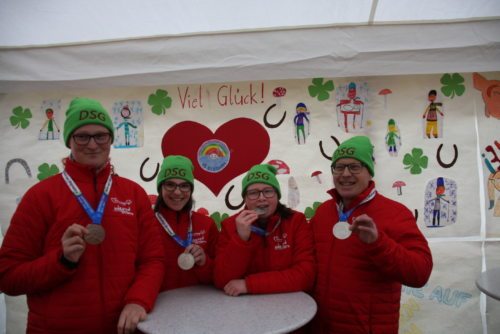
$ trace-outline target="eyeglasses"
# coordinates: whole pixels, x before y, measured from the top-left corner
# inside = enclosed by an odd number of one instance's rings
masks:
[[[246,197],[251,200],[259,199],[261,192],[265,198],[273,198],[276,194],[275,190],[271,188],[267,188],[263,190],[250,190],[246,192]]]
[[[335,164],[337,165],[331,167],[332,174],[336,175],[340,175],[344,173],[345,168],[349,168],[348,169],[351,174],[357,174],[361,173],[362,169],[363,169],[364,165],[360,163],[354,163],[350,164]]]
[[[178,184],[177,184],[173,182],[164,182],[162,186],[163,188],[164,189],[169,192],[174,192],[177,188],[182,192],[187,192],[191,191],[191,186],[190,184],[186,182]]]
[[[101,145],[110,143],[111,135],[110,133],[98,133],[93,135],[87,134],[82,134],[84,133],[80,134],[76,134],[72,136],[76,144],[81,145],[87,145],[90,141],[91,138],[93,138],[96,144]]]

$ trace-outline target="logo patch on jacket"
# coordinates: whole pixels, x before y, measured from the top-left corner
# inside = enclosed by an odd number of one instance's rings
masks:
[[[287,233],[283,233],[280,238],[280,236],[278,235],[276,235],[272,238],[275,243],[274,249],[277,250],[284,250],[290,248],[290,246],[287,241]]]
[[[134,216],[134,213],[131,208],[132,200],[129,199],[122,201],[115,197],[111,197],[111,201],[113,204],[113,212],[117,212],[125,215]]]

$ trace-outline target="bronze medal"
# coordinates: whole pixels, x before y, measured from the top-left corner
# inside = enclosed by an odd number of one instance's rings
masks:
[[[194,256],[190,253],[181,253],[178,258],[178,265],[181,269],[185,270],[189,270],[194,267],[195,261]]]
[[[104,240],[105,236],[105,231],[103,227],[99,224],[88,224],[87,226],[88,232],[89,233],[84,236],[84,240],[89,244],[95,245],[99,244]]]
[[[346,239],[350,236],[352,232],[349,229],[350,225],[348,222],[342,221],[338,221],[333,227],[333,231],[332,229],[333,235],[338,239],[342,239],[340,240]]]

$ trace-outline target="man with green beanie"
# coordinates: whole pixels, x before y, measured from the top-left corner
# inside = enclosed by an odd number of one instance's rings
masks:
[[[219,233],[214,221],[209,216],[193,211],[194,167],[190,159],[184,156],[176,155],[171,155],[164,158],[157,179],[158,198],[154,209],[158,225],[162,227],[165,233],[161,233],[165,255],[165,276],[160,290],[163,291],[201,284],[212,284],[216,241]]]
[[[267,164],[260,164],[252,167],[244,177],[242,181],[242,195],[245,205],[243,210],[223,221],[221,233],[218,242],[215,262],[214,277],[215,285],[229,295],[273,293],[301,291],[311,291],[314,282],[316,270],[311,229],[303,214],[288,208],[279,202],[281,195],[280,185],[276,177],[276,168]]]
[[[331,169],[335,188],[327,191],[332,198],[320,205],[310,223],[313,229],[318,266],[318,277],[314,292],[314,297],[318,305],[318,312],[311,325],[313,333],[362,333],[367,332],[393,334],[398,333],[401,284],[412,287],[422,287],[428,281],[433,265],[431,253],[426,240],[418,228],[416,221],[410,210],[400,203],[385,197],[377,192],[373,181],[374,173],[373,145],[367,136],[355,136],[341,143],[332,156]]]
[[[117,175],[110,163],[109,156],[114,134],[113,124],[109,115],[99,101],[86,98],[76,98],[69,104],[64,125],[64,144],[71,149],[69,157],[63,159],[64,171],[40,182],[27,191],[14,214],[0,251],[0,290],[11,295],[27,294],[29,307],[27,333],[133,333],[139,321],[143,320],[152,309],[164,276],[163,251],[160,237],[161,229],[155,220],[147,194],[137,183]]]

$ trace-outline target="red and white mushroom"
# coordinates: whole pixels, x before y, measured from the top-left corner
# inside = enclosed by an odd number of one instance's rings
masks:
[[[311,175],[311,177],[314,177],[318,182],[319,183],[321,184],[322,182],[320,176],[323,173],[320,171],[314,171]]]
[[[285,174],[290,174],[290,169],[289,167],[284,161],[280,160],[270,160],[268,163],[268,164],[273,166],[277,169],[277,173],[278,175]]]
[[[392,186],[393,188],[397,188],[397,193],[398,195],[402,195],[402,187],[407,185],[404,183],[406,182],[401,181],[397,180],[399,181],[395,181]]]
[[[203,215],[207,216],[209,215],[209,211],[205,208],[203,207],[201,207],[195,211]]]
[[[286,94],[286,88],[282,87],[278,87],[274,89],[272,94],[276,99],[276,105],[279,106],[281,105],[281,100]]]
[[[392,93],[391,89],[385,88],[381,90],[380,91],[378,94],[384,96],[384,112],[388,111],[387,110],[387,95]]]

